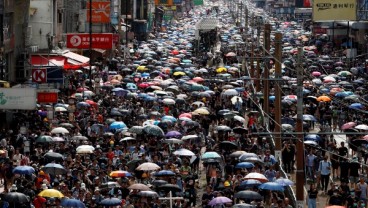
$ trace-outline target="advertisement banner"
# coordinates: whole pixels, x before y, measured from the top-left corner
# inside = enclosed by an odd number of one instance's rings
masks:
[[[95,23],[110,23],[110,2],[92,2],[92,22]],[[87,22],[91,21],[90,20],[90,7],[91,9],[89,2],[88,2],[86,7],[87,9]]]
[[[40,103],[57,103],[58,101],[58,93],[56,92],[38,92],[37,97],[37,102]]]
[[[32,110],[36,109],[36,103],[37,93],[35,88],[0,88],[0,109],[17,110]]]
[[[313,21],[355,21],[357,18],[357,2],[354,0],[314,0],[313,5]]]
[[[89,49],[90,43],[89,33],[74,33],[72,34],[67,34],[67,48],[88,49]],[[92,34],[92,48],[103,49],[112,49],[113,43],[113,34],[111,33],[96,33]]]

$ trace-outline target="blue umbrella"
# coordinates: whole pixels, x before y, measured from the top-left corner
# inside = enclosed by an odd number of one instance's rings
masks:
[[[106,198],[102,200],[99,204],[103,206],[110,207],[121,205],[121,201],[122,202],[120,199],[112,197],[113,198]]]
[[[168,120],[172,122],[177,122],[177,119],[175,117],[171,116],[164,116],[160,119],[163,120],[161,121]]]
[[[343,91],[345,92],[339,92],[335,94],[335,97],[343,98],[353,94],[354,93],[347,91]]]
[[[269,96],[269,100],[272,101],[274,101],[276,97],[274,96]]]
[[[116,122],[111,123],[109,128],[110,130],[115,129],[122,129],[127,128],[127,127],[125,123],[120,121],[116,121]]]
[[[126,89],[120,88],[115,88],[110,91],[115,92],[124,91]]]
[[[160,171],[154,174],[156,176],[175,176],[176,175],[173,171],[169,170],[164,170]]]
[[[202,158],[203,160],[208,159],[212,159],[221,158],[221,156],[216,152],[205,152],[202,156]]]
[[[34,173],[35,171],[33,167],[29,166],[18,166],[14,168],[12,172],[15,174],[26,175],[30,175]]]
[[[246,188],[249,187],[249,188],[252,187],[256,187],[262,184],[263,183],[258,180],[253,179],[249,179],[249,180],[242,181],[240,185],[238,186]]]
[[[294,185],[294,182],[289,179],[285,178],[280,178],[276,180],[275,179],[275,183],[277,183],[283,186],[287,186]]]
[[[303,121],[317,121],[317,120],[313,115],[305,114],[303,116]]]
[[[348,107],[351,109],[360,109],[358,110],[364,109],[364,106],[360,103],[353,103]]]
[[[77,208],[84,208],[86,207],[84,203],[82,201],[75,199],[64,199],[61,201],[61,205],[62,207]]]
[[[87,107],[91,107],[89,106],[91,105],[85,102],[81,102],[77,103],[77,108]]]
[[[127,83],[126,88],[130,90],[137,90],[137,86],[133,83]]]
[[[267,182],[265,183],[260,185],[259,188],[261,189],[275,191],[284,191],[284,187],[281,185],[275,182]]]
[[[253,168],[254,166],[255,165],[249,162],[240,162],[242,163],[238,163],[235,167],[236,168]]]
[[[320,136],[319,136],[315,134],[310,134],[306,136],[305,135],[304,140],[319,141],[321,140]]]

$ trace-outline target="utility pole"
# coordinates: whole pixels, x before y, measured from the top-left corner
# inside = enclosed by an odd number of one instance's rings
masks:
[[[275,123],[275,130],[273,131],[277,132],[275,135],[275,156],[279,159],[281,156],[281,135],[280,133],[282,129],[281,126],[281,107],[282,109],[281,102],[281,87],[279,82],[275,82],[275,99],[274,103]],[[282,71],[281,67],[282,57],[282,34],[280,33],[276,33],[275,36],[275,79],[277,80],[281,78]]]
[[[248,27],[248,8],[245,4],[245,30],[247,33]]]
[[[265,59],[264,64],[263,77],[264,75],[263,86],[264,91],[263,96],[263,109],[266,115],[269,115],[270,114],[269,105],[270,86],[269,81],[269,57],[270,43],[271,25],[269,24],[265,24],[264,27],[264,45],[265,49],[264,54],[263,52]],[[269,117],[267,116],[264,119],[264,123],[265,123],[267,127],[269,123]]]
[[[305,172],[304,167],[304,145],[303,140],[304,142],[303,134],[298,134],[297,137],[297,161],[296,180],[296,184],[299,184],[296,188],[297,207],[303,208],[304,206],[304,186],[301,185],[304,184],[304,176]],[[297,115],[296,128],[296,132],[303,132],[303,73],[304,71],[302,67],[302,56],[303,50],[300,46],[298,49],[297,64]]]
[[[91,88],[93,87],[92,78],[92,0],[89,0],[89,56],[90,60],[89,67],[89,80],[90,84],[89,82]]]

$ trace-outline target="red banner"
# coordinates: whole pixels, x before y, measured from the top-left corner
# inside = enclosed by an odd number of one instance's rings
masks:
[[[73,34],[67,34],[67,48],[88,49],[89,49],[90,43],[89,33],[75,33]],[[96,33],[92,34],[92,48],[103,49],[112,49],[113,43],[113,34],[111,33]]]
[[[37,102],[40,103],[57,103],[58,101],[58,93],[56,92],[38,92],[37,97]]]
[[[92,22],[95,23],[110,23],[110,2],[92,2],[91,9],[92,7]],[[90,20],[90,5],[88,1],[87,6],[87,22],[91,21]]]

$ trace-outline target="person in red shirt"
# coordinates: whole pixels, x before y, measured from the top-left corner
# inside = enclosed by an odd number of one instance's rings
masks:
[[[113,160],[113,159],[115,155],[113,151],[112,152],[112,148],[109,148],[108,153],[107,151],[106,156],[109,160]]]
[[[164,109],[165,115],[169,115],[169,110],[170,110],[168,106],[164,106]]]
[[[36,196],[34,200],[33,199],[33,204],[35,208],[45,208],[46,206],[46,201],[48,201],[44,198],[40,196]]]

